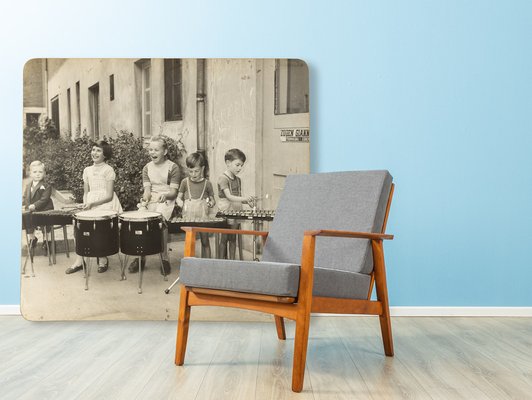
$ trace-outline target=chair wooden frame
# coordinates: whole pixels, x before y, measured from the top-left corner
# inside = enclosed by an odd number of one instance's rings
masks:
[[[175,365],[183,365],[185,357],[191,306],[219,306],[239,308],[268,313],[274,315],[278,338],[282,340],[286,339],[284,318],[294,320],[296,324],[294,346],[292,381],[292,391],[301,392],[303,385],[311,312],[343,314],[367,314],[379,316],[385,356],[393,356],[394,352],[389,306],[383,246],[383,240],[393,240],[393,235],[385,234],[386,225],[393,195],[394,187],[392,183],[381,233],[375,233],[327,230],[304,231],[298,298],[251,294],[221,290],[187,287],[180,284],[180,299],[176,343]],[[371,242],[374,266],[367,298],[362,300],[312,296],[316,238],[321,236],[361,239],[369,239]],[[212,228],[182,227],[186,233],[184,257],[194,257],[196,232],[205,232],[254,235],[261,236],[265,243],[269,232]],[[370,300],[374,283],[376,287],[377,300]]]

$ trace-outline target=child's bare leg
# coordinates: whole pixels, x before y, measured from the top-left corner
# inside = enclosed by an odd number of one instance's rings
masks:
[[[164,271],[164,275],[168,275],[169,274],[171,269],[169,261],[168,250],[168,230],[166,224],[163,229],[162,242],[162,255],[161,253],[163,267]]]
[[[221,234],[220,237],[219,255],[220,259],[227,259],[227,243],[228,239],[227,234]]]
[[[202,246],[202,254],[203,258],[211,258],[211,251],[209,239],[209,234],[205,232],[201,232],[203,233],[200,233],[200,237]]]
[[[162,259],[168,261],[168,230],[166,226],[163,228],[162,243]]]
[[[76,259],[75,257],[74,263],[65,270],[65,273],[68,274],[74,273],[82,269],[83,269],[83,257],[79,255],[76,254]],[[43,233],[43,239],[45,236],[44,231]]]
[[[51,231],[53,228],[53,226],[49,226],[48,228],[47,226],[45,233],[43,230],[43,241],[47,241],[50,242]]]
[[[228,240],[229,248],[229,259],[235,260],[236,246],[236,235],[234,234],[230,234],[232,235],[227,235],[229,236]]]

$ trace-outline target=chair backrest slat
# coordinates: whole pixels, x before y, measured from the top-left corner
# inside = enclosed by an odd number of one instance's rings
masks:
[[[301,255],[303,234],[304,230],[327,229],[380,233],[382,229],[392,182],[392,178],[388,171],[356,171],[354,172],[339,172],[304,175],[292,175],[288,177],[276,211],[275,219],[271,224],[262,259],[266,261],[286,262],[299,264]],[[319,267],[369,274],[373,268],[371,253],[371,246],[368,240],[324,237],[317,240],[316,248],[315,265]]]

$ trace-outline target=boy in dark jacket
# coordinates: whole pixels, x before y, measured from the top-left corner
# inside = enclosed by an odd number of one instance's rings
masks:
[[[27,184],[23,194],[23,212],[24,224],[28,235],[31,248],[35,248],[38,240],[34,233],[34,228],[31,220],[31,216],[34,211],[42,211],[55,209],[51,197],[53,187],[44,181],[45,173],[45,165],[40,161],[35,160],[30,165],[30,177],[33,179]],[[46,244],[44,241],[43,245],[44,249]]]

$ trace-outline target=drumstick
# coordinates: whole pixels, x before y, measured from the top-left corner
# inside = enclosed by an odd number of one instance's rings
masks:
[[[74,205],[68,206],[64,206],[60,209],[63,210],[68,210],[81,209],[83,206],[83,204],[76,204]]]
[[[269,199],[270,197],[271,196],[267,193],[266,192],[265,196],[261,197],[254,197],[255,200]]]

